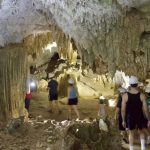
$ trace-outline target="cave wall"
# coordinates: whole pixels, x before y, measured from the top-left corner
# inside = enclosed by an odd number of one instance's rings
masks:
[[[57,24],[64,32],[67,35],[74,40],[78,49],[79,53],[82,57],[82,59],[92,67],[94,63],[94,69],[97,73],[102,74],[108,72],[113,75],[116,69],[125,71],[128,75],[135,74],[142,78],[146,78],[149,67],[149,63],[146,58],[147,58],[146,53],[145,46],[142,47],[141,42],[143,40],[141,35],[145,32],[149,32],[150,23],[149,12],[148,8],[150,4],[148,0],[144,0],[140,1],[133,0],[109,1],[107,2],[95,0],[89,1],[78,1],[70,2],[67,0],[56,0],[52,1],[43,1],[46,15],[49,12],[51,12]]]
[[[24,99],[26,87],[27,67],[27,54],[23,47],[20,45],[14,44],[16,45],[11,45],[6,47],[2,49],[0,49],[0,84],[1,82],[0,91],[0,120],[6,120],[11,117],[16,118],[23,115],[24,107]]]
[[[97,45],[99,49],[99,56],[95,58],[94,64],[95,62],[95,70],[100,68],[104,68],[106,73],[107,71],[113,74],[117,70],[121,70],[125,71],[128,75],[137,75],[142,79],[149,77],[147,73],[150,68],[149,67],[149,62],[150,58],[149,55],[150,49],[148,45],[149,45],[149,34],[148,34],[150,30],[149,28],[150,24],[150,19],[145,17],[144,13],[141,12],[136,9],[132,9],[127,13],[125,17],[119,19],[118,21],[113,28],[109,33],[105,35],[104,39],[100,41]],[[105,72],[103,70],[99,70],[103,72]]]
[[[80,55],[86,63],[87,62],[92,68],[94,66],[97,73],[102,74],[109,71],[113,76],[115,69],[123,70],[128,74],[136,73],[140,78],[145,78],[149,69],[149,63],[145,61],[150,58],[146,56],[147,52],[145,45],[142,47],[143,40],[141,35],[146,32],[150,32],[150,19],[149,15],[150,1],[148,0],[106,0],[108,1],[100,0],[83,1],[79,0],[75,1],[65,0],[26,0],[14,1],[2,0],[1,5],[0,18],[1,22],[0,31],[0,46],[5,46],[9,43],[20,43],[26,36],[33,34],[33,35],[44,32],[51,32],[52,37],[54,37],[59,45],[60,51],[63,51],[63,55],[66,57],[69,45],[69,39],[73,39]],[[39,47],[35,47],[34,52]],[[42,41],[36,41],[40,43]]]

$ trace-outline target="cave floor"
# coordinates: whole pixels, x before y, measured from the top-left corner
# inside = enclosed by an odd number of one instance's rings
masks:
[[[33,98],[31,102],[30,112],[32,117],[42,116],[43,118],[48,119],[54,119],[58,121],[66,120],[67,118],[68,111],[67,104],[67,100],[68,99],[64,98],[59,99],[59,106],[62,111],[62,114],[58,114],[57,110],[56,112],[55,110],[54,113],[50,113],[48,112],[49,108],[48,97],[48,93],[46,92],[42,92],[38,93],[34,93],[33,95]],[[89,98],[84,98],[86,97],[79,99],[79,103],[78,107],[80,112],[81,118],[82,119],[92,119],[96,118],[98,109],[98,100],[93,97]],[[109,116],[112,117],[114,116],[114,108],[106,108],[106,111]],[[135,150],[140,150],[140,145],[138,144],[135,146]],[[122,144],[124,149],[128,149],[128,144]],[[146,150],[150,150],[150,145],[149,147],[148,145]],[[75,119],[76,118],[75,114],[73,114],[73,118]],[[137,141],[136,143],[139,143],[138,140],[135,141]]]
[[[66,120],[68,117],[68,115],[67,98],[63,98],[59,99],[59,106],[62,112],[62,114],[58,114],[58,112],[56,108],[54,108],[54,112],[52,113],[50,113],[48,112],[49,108],[48,93],[44,92],[39,92],[41,93],[37,93],[33,94],[33,99],[31,100],[30,111],[31,115],[34,117],[41,115],[44,117],[42,118],[50,119],[54,119],[58,121]],[[81,119],[90,118],[92,119],[96,117],[99,105],[98,107],[98,100],[95,99],[91,97],[92,98],[81,98],[79,99],[79,103],[78,107],[80,112],[81,118]],[[76,117],[74,113],[72,114],[74,120]]]
[[[66,98],[63,98],[59,100],[60,107],[62,111],[62,114],[58,114],[58,112],[50,113],[48,111],[48,102],[47,93],[45,92],[41,92],[39,93],[33,93],[33,99],[31,100],[31,104],[30,111],[32,118],[26,123],[24,123],[22,127],[15,130],[15,129],[11,130],[11,134],[7,134],[5,125],[4,128],[0,126],[0,150],[49,150],[48,147],[49,147],[48,142],[49,137],[53,136],[53,133],[49,132],[44,132],[51,127],[49,123],[44,124],[40,122],[42,118],[43,121],[54,119],[57,121],[55,122],[65,120],[67,119],[68,110],[67,112],[67,102]],[[92,119],[96,118],[98,109],[98,100],[93,98],[80,98],[79,103],[79,110],[81,115],[81,119]],[[107,108],[107,112],[111,118],[114,116],[114,108]],[[128,145],[126,144],[122,144],[123,146],[122,150],[126,150],[128,149]],[[135,150],[140,150],[140,146],[141,145],[137,144]],[[150,150],[150,146],[148,146],[146,150]],[[77,116],[73,115],[73,119],[77,118],[75,117]],[[41,117],[38,116],[43,116]]]

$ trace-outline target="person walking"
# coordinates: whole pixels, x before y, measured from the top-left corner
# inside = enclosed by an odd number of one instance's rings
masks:
[[[69,112],[69,118],[67,119],[71,119],[71,117],[72,109],[73,109],[77,116],[77,119],[80,119],[80,115],[77,107],[78,103],[78,94],[77,87],[75,87],[74,83],[75,83],[73,79],[69,79],[68,81],[69,85],[68,90],[68,98]]]
[[[53,104],[54,106],[54,102],[56,106],[59,114],[61,114],[61,112],[59,108],[58,101],[58,83],[56,79],[54,79],[54,75],[52,74],[50,74],[49,77],[50,77],[50,81],[48,82],[48,86],[47,87],[49,91],[49,96],[48,94],[49,101],[49,105],[50,109],[49,112],[52,113],[53,113],[53,108],[54,110],[53,106],[54,108]]]
[[[150,124],[149,115],[148,111],[147,106],[145,95],[139,92],[137,86],[138,88],[138,78],[134,76],[131,76],[129,79],[129,81],[130,87],[128,92],[123,95],[122,100],[122,110],[121,108],[122,116],[122,123],[123,127],[128,129],[129,131],[129,144],[130,150],[134,150],[134,130],[137,129],[139,130],[141,145],[141,150],[145,150],[145,138],[143,129],[145,128],[144,119],[144,113],[148,121],[148,127]]]
[[[150,87],[148,86],[145,88],[146,100],[148,108],[148,112],[150,113]],[[145,128],[145,132],[147,137],[146,142],[148,144],[150,144],[150,133],[147,125],[147,121],[149,120],[145,119],[145,124],[146,122]]]
[[[122,135],[122,140],[126,143],[128,143],[127,137],[127,133],[125,128],[123,127],[122,122],[121,109],[122,101],[122,97],[126,92],[127,94],[127,89],[126,89],[122,87],[121,86],[118,90],[119,93],[118,96],[116,107],[115,115],[115,119],[118,123],[118,127],[120,131],[121,137]]]

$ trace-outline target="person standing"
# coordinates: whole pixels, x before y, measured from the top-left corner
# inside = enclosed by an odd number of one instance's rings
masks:
[[[150,113],[150,87],[149,86],[145,88],[146,100],[148,108],[148,112]],[[150,144],[150,133],[147,126],[147,121],[149,120],[145,119],[146,124],[145,128],[145,132],[147,136],[147,140],[146,143],[149,144]]]
[[[116,107],[115,115],[115,119],[118,123],[118,127],[120,131],[122,138],[122,140],[126,143],[128,143],[128,140],[126,139],[127,135],[126,129],[123,127],[122,122],[121,109],[122,101],[122,97],[126,92],[127,94],[127,90],[126,89],[121,87],[121,88],[118,89],[119,93]]]
[[[69,112],[69,118],[67,119],[71,119],[71,117],[72,109],[73,109],[77,116],[77,119],[81,119],[80,118],[79,112],[77,107],[78,101],[78,94],[77,87],[75,87],[74,83],[75,83],[73,79],[69,79],[68,81],[69,85],[68,90],[68,98]]]
[[[100,96],[99,99],[99,106],[98,117],[105,119],[106,118],[105,105],[105,100],[104,96]]]
[[[32,98],[32,95],[30,91],[29,90],[26,94],[25,99],[25,107],[27,110],[29,114],[29,112],[30,102]]]
[[[52,113],[53,113],[53,109],[54,105],[53,107],[54,103],[53,105],[54,102],[56,106],[59,114],[61,113],[60,108],[59,110],[58,99],[58,84],[57,80],[54,79],[54,75],[52,74],[48,75],[50,76],[50,81],[48,83],[49,96],[48,94],[49,101],[49,105],[50,109],[49,112]]]
[[[145,88],[146,98],[147,98],[146,101],[148,106],[148,110],[150,114],[150,87],[149,86]]]
[[[129,131],[129,144],[130,150],[134,150],[134,130],[137,129],[139,130],[141,145],[141,150],[145,150],[145,140],[144,131],[143,131],[145,127],[144,120],[144,113],[148,121],[148,127],[150,124],[149,115],[147,107],[146,98],[145,100],[145,95],[144,95],[138,91],[138,78],[134,76],[132,76],[129,78],[129,82],[130,86],[129,91],[125,94],[123,95],[122,100],[122,110],[121,108],[122,116],[122,123],[123,127],[128,129]]]

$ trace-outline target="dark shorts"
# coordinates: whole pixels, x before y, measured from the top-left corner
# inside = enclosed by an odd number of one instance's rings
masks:
[[[30,99],[25,99],[25,107],[28,111],[29,109],[30,103]]]
[[[140,117],[139,115],[135,116],[134,117],[132,116],[127,116],[127,118],[126,125],[129,130],[132,130],[137,129],[141,130],[147,127],[146,123],[146,119],[144,117]]]
[[[78,103],[78,99],[76,98],[72,98],[74,99],[69,99],[68,101],[68,105],[77,105]]]
[[[104,100],[99,100],[99,104],[104,104]]]
[[[148,126],[148,121],[144,116],[143,122],[143,126],[144,128],[148,128],[147,124]]]
[[[124,131],[125,131],[125,129],[122,124],[122,116],[120,114],[118,117],[118,126],[119,130]]]
[[[59,100],[58,99],[58,94],[57,93],[55,94],[49,94],[48,99],[49,97],[49,101]]]

